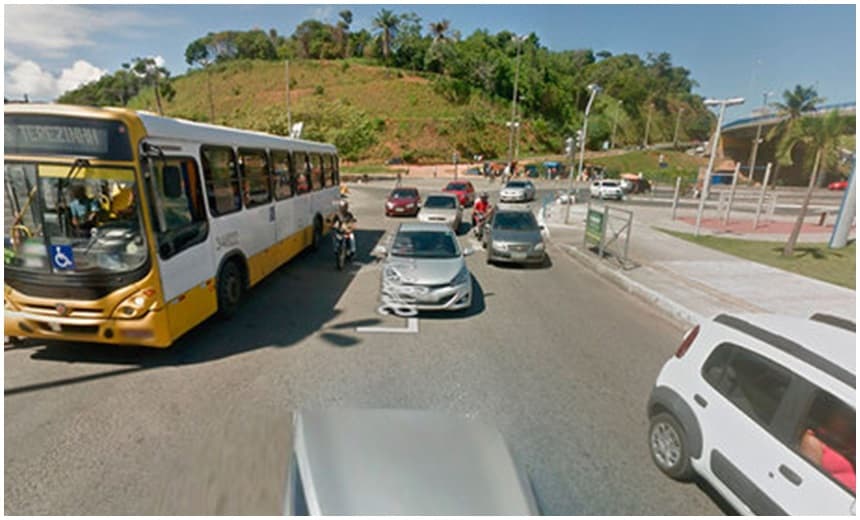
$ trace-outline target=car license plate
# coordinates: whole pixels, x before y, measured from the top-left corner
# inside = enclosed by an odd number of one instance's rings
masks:
[[[405,209],[401,207],[397,207],[396,209],[395,207],[395,212],[402,212],[400,213],[404,212]]]
[[[512,252],[510,257],[514,260],[525,260],[527,257],[527,253],[523,252]]]

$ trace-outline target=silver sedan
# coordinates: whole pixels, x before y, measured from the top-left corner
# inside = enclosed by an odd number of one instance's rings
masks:
[[[385,258],[382,264],[381,310],[404,316],[414,315],[420,310],[459,310],[469,308],[472,302],[472,279],[464,258],[472,253],[471,249],[461,249],[454,233],[443,224],[429,223],[404,223],[399,227],[389,249],[382,248]]]
[[[546,253],[540,227],[531,211],[520,210],[496,210],[484,234],[484,243],[487,253],[487,263],[500,262],[531,264],[543,264],[546,260]]]

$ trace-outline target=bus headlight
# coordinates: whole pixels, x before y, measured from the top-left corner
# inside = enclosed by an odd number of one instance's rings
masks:
[[[116,318],[129,319],[138,318],[146,314],[154,303],[156,290],[149,288],[138,292],[125,299],[116,309],[112,315]]]

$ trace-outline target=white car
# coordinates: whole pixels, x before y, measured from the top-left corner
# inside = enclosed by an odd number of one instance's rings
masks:
[[[855,506],[856,324],[844,319],[818,313],[808,320],[776,315],[720,315],[689,330],[674,356],[662,367],[646,409],[650,422],[648,441],[653,461],[667,476],[686,481],[699,474],[741,514],[774,515],[853,515]]]
[[[459,202],[458,197],[454,194],[434,194],[426,197],[425,201],[418,214],[418,221],[428,223],[440,223],[448,225],[456,234],[462,222],[462,207]]]
[[[500,191],[499,198],[501,202],[524,202],[534,200],[536,193],[535,187],[531,181],[514,180],[507,183]]]
[[[590,187],[591,197],[597,197],[603,199],[612,199],[621,200],[624,195],[620,182],[617,180],[594,180]]]

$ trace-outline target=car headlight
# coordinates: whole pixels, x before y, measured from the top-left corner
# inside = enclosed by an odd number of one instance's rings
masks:
[[[406,205],[406,208],[411,209],[415,207],[415,203],[410,203]]]
[[[386,206],[389,210],[390,209],[394,208],[394,204],[392,202],[388,201],[387,203],[386,201]]]
[[[542,242],[538,242],[534,247],[534,251],[541,252],[545,250],[545,244]]]
[[[508,249],[508,244],[503,242],[493,242],[492,244],[492,248],[499,251],[507,251]]]
[[[470,277],[470,274],[467,268],[463,266],[456,276],[451,280],[451,285],[461,285],[467,283]]]

